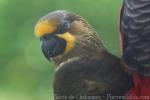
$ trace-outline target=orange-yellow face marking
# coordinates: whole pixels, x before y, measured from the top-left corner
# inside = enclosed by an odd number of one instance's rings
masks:
[[[38,22],[35,27],[35,33],[37,37],[40,37],[46,34],[50,34],[55,31],[56,27],[53,23],[48,22],[48,20],[46,20],[44,21]]]
[[[51,22],[51,23],[46,20],[47,21],[42,21],[37,23],[35,27],[35,33],[37,37],[41,37],[47,34],[51,34],[55,31],[57,26],[56,25],[55,23]],[[72,34],[71,36],[71,33],[67,32],[59,34],[55,35],[65,40],[67,44],[66,43],[66,47],[64,53],[66,53],[73,49],[75,44],[75,38]]]
[[[66,53],[73,49],[75,44],[75,37],[68,32],[65,33],[56,35],[59,37],[65,40],[66,40],[67,45],[66,46],[64,54],[65,53]]]

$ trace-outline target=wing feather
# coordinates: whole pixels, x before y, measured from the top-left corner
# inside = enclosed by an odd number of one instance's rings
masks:
[[[123,5],[122,12],[121,16],[120,29],[123,35],[123,51],[125,52],[123,55],[123,59],[133,67],[135,68],[132,68],[138,70],[138,68],[149,68],[149,71],[142,72],[140,72],[145,74],[150,73],[150,0],[124,0]],[[136,61],[136,64],[137,62],[139,66],[135,65],[135,63],[131,64],[131,58],[132,60],[132,61]],[[134,53],[134,54],[126,56],[128,52],[128,54]],[[128,61],[129,59],[130,61]]]

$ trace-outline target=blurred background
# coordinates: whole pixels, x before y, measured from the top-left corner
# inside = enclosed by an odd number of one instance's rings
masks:
[[[95,29],[98,32],[106,47],[110,52],[118,56],[120,55],[119,42],[119,34],[118,30],[119,16],[121,5],[122,0],[26,0],[0,0],[0,100],[53,100],[53,91],[52,87],[54,70],[53,64],[48,62],[44,57],[41,51],[39,40],[35,37],[34,32],[34,26],[40,17],[52,11],[60,9],[66,10],[77,13],[85,18]]]

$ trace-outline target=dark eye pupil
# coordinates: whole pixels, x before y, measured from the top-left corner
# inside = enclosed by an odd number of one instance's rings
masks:
[[[63,24],[60,24],[60,25],[56,31],[53,33],[58,34],[62,34],[68,31],[69,27],[68,26],[68,22],[63,22]]]
[[[63,25],[64,29],[67,29],[68,26],[66,21]]]

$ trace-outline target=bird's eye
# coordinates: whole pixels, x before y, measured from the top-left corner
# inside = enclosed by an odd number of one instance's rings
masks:
[[[64,21],[62,25],[61,23],[60,25],[56,31],[55,30],[55,34],[62,34],[68,31],[69,27],[68,22]]]
[[[64,29],[68,29],[68,23],[66,22],[64,22],[63,27]]]

